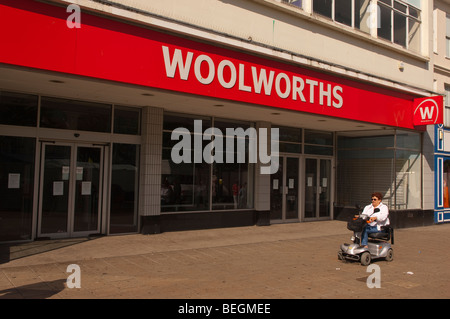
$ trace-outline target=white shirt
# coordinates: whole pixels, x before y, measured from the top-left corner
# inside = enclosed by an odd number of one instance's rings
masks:
[[[380,204],[376,207],[375,207],[371,204],[366,206],[361,214],[370,217],[375,217],[378,219],[368,225],[372,226],[377,226],[378,231],[381,231],[381,226],[385,226],[390,224],[388,207],[384,204],[380,202]],[[374,208],[378,208],[381,210],[378,212],[374,213]]]

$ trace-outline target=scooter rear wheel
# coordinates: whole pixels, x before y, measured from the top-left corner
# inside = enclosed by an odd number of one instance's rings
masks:
[[[363,254],[362,252],[360,259],[361,265],[366,266],[370,265],[371,261],[371,256],[369,252],[364,252]]]
[[[386,255],[385,260],[389,262],[393,261],[393,250],[391,247],[388,251],[387,256]]]

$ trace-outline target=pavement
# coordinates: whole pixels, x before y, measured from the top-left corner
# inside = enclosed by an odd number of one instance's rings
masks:
[[[374,270],[355,262],[338,261],[337,254],[341,243],[350,242],[351,232],[346,229],[346,223],[341,221],[314,222],[186,231],[147,235],[138,234],[62,240],[40,241],[7,246],[3,245],[0,263],[0,299],[181,299],[185,300],[208,299],[336,299],[374,298],[381,299],[450,299],[450,224],[395,230],[394,259],[391,263],[383,260],[373,262],[378,268]],[[378,274],[378,283],[371,274]],[[377,287],[369,288],[377,283]]]

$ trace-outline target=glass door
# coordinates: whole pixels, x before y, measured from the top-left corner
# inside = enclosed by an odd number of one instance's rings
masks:
[[[286,179],[286,200],[285,219],[299,219],[299,183],[298,184],[299,176],[299,158],[293,157],[286,157],[286,167],[285,171]]]
[[[304,213],[305,219],[316,218],[317,214],[317,180],[318,176],[317,175],[317,159],[307,158],[305,160],[305,186]]]
[[[270,204],[271,206],[270,217],[272,221],[277,220],[283,220],[284,202],[285,201],[284,194],[284,172],[285,174],[284,165],[284,157],[280,156],[279,159],[279,168],[277,172],[271,175],[271,191]]]
[[[279,171],[271,175],[271,220],[281,222],[288,220],[299,220],[299,162],[299,157],[280,156],[279,161]]]
[[[326,218],[331,216],[331,160],[327,159],[320,159],[319,172],[319,188],[318,192],[319,198],[319,218]]]
[[[50,237],[59,237],[66,236],[68,232],[69,196],[71,189],[71,184],[69,179],[72,155],[72,147],[69,145],[62,145],[44,144],[41,166],[40,197],[40,222],[38,236],[40,237],[44,234],[55,234]]]
[[[101,203],[103,166],[103,147],[86,145],[55,143],[43,143],[42,148],[39,215],[38,232],[38,237],[49,237],[53,238],[82,236],[100,232]]]
[[[305,158],[305,190],[304,213],[305,219],[310,219],[329,218],[331,215],[331,190],[332,164],[331,159],[311,158]]]
[[[102,169],[102,149],[99,147],[94,147],[76,146],[76,152],[75,181],[73,215],[73,227],[72,231],[80,233],[85,232],[99,232],[100,210],[100,197]]]

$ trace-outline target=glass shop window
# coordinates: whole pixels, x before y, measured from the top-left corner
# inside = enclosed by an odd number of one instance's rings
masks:
[[[34,184],[35,155],[36,143],[35,138],[0,136],[0,241],[25,240],[30,240],[32,235],[32,225]]]
[[[63,99],[48,97],[41,97],[40,127],[62,129],[99,132],[110,133],[111,131],[112,105],[74,100]]]
[[[253,202],[254,164],[249,163],[249,149],[250,137],[243,134],[238,133],[237,129],[242,129],[242,133],[253,126],[249,123],[218,119],[213,122],[213,118],[166,113],[164,117],[161,186],[161,212],[167,212],[244,209],[253,208]],[[195,161],[196,145],[195,140],[201,141],[201,159]],[[183,132],[177,139],[172,140],[172,132],[180,127]],[[207,136],[205,130],[214,127],[215,132]],[[227,146],[228,139],[233,141],[233,148]],[[195,125],[196,121],[201,120],[201,128]],[[183,157],[183,160],[174,158],[174,149],[176,156]],[[209,158],[208,149],[214,158]],[[220,139],[223,148],[218,147]],[[245,150],[240,149],[245,146]],[[204,157],[208,157],[208,162]],[[184,147],[179,146],[183,143]]]
[[[140,135],[141,110],[137,108],[128,107],[122,106],[114,106],[114,133],[119,134]]]
[[[34,95],[25,94],[0,91],[0,124],[7,125],[11,125],[26,126],[35,127],[37,124],[38,102],[38,96]]]

